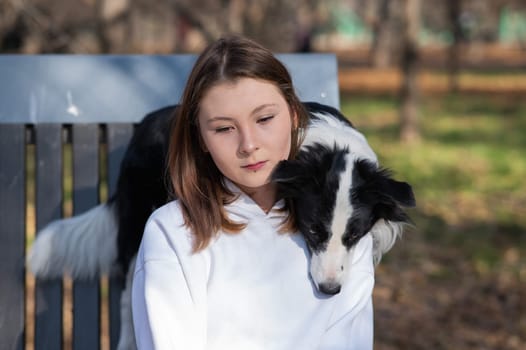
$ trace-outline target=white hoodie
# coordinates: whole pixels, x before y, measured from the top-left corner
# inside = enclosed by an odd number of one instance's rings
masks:
[[[372,291],[374,283],[374,270],[372,256],[372,239],[370,234],[361,239],[355,247],[350,270],[340,293],[334,296],[326,296],[317,292],[309,276],[309,253],[301,234],[280,234],[277,230],[285,214],[275,211],[283,204],[279,202],[267,215],[248,195],[240,193],[240,198],[225,207],[230,218],[247,223],[247,227],[238,234],[221,233],[204,251],[192,254],[192,236],[184,225],[180,207],[177,201],[170,202],[153,213],[147,224],[137,258],[132,294],[133,318],[138,350],[176,350],[180,349],[235,350],[353,349],[366,350],[373,348],[373,322]]]

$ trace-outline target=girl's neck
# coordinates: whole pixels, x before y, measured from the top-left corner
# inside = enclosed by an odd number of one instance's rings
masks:
[[[240,187],[242,191],[246,194],[267,214],[273,207],[276,202],[276,185],[271,183],[270,183],[258,188],[248,188]]]

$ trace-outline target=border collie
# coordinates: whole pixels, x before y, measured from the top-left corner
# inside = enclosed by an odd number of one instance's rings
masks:
[[[295,160],[283,161],[275,168],[272,178],[277,183],[281,196],[293,200],[299,227],[311,252],[310,275],[319,290],[327,294],[339,293],[344,275],[347,269],[346,262],[351,261],[348,256],[353,253],[352,247],[365,235],[371,231],[373,238],[373,257],[375,265],[379,262],[382,255],[390,249],[401,232],[403,224],[410,221],[403,208],[416,206],[411,186],[404,182],[395,181],[388,170],[380,168],[375,154],[365,139],[339,111],[330,107],[314,103],[305,104],[310,114],[311,119],[299,153]]]
[[[393,180],[388,171],[379,167],[377,157],[365,139],[338,110],[318,103],[304,103],[311,117],[299,154],[296,159],[279,163],[272,176],[282,197],[293,200],[297,214],[297,223],[311,252],[310,274],[318,289],[327,294],[338,294],[354,244],[370,231],[374,243],[373,262],[378,263],[382,255],[390,249],[401,232],[403,224],[410,221],[403,208],[415,206],[415,200],[410,184]],[[127,276],[121,302],[121,332],[118,349],[135,349],[131,312],[131,288],[134,260],[148,216],[169,199],[165,178],[165,162],[170,126],[176,107],[170,106],[148,114],[135,130],[121,165],[116,192],[108,201],[80,215],[52,222],[38,233],[28,257],[29,269],[39,278],[58,278],[68,273],[73,279],[89,279],[105,274],[123,273]]]

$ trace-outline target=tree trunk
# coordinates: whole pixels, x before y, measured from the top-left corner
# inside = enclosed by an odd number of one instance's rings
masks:
[[[405,0],[405,29],[403,35],[403,50],[401,60],[402,79],[403,79],[400,93],[401,103],[400,107],[401,129],[400,134],[401,140],[407,143],[411,143],[420,140],[418,120],[418,102],[419,98],[418,71],[419,54],[418,49],[418,35],[420,27],[420,0]]]
[[[391,65],[392,57],[392,51],[390,43],[391,36],[390,33],[391,28],[390,23],[390,0],[382,0],[376,5],[378,6],[377,11],[373,25],[373,41],[371,47],[371,52],[370,59],[374,68],[384,68]]]
[[[458,92],[459,86],[459,80],[458,76],[460,59],[460,48],[462,36],[462,30],[460,22],[460,16],[462,0],[448,0],[448,8],[449,18],[452,35],[452,42],[449,48],[448,61],[449,85],[449,90],[452,94]]]

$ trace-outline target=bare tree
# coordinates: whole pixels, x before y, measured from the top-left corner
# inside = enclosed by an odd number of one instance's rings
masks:
[[[402,82],[400,94],[400,107],[401,129],[400,133],[402,141],[410,143],[416,141],[420,138],[418,120],[418,97],[419,93],[418,78],[419,49],[418,46],[418,35],[420,28],[420,0],[405,0],[405,27],[402,34],[403,48],[401,63],[402,77]]]
[[[462,0],[448,0],[448,12],[450,25],[452,36],[452,41],[450,45],[448,54],[449,88],[450,92],[456,93],[459,87],[458,76],[460,61],[460,54],[462,35],[462,30],[460,18],[462,4]]]
[[[300,14],[311,13],[318,4],[315,0],[288,1],[284,0],[161,0],[153,2],[148,0],[97,0],[77,2],[66,0],[2,0],[0,4],[0,48],[3,52],[40,53],[166,53],[186,51],[198,51],[207,43],[227,33],[240,33],[253,38],[276,52],[286,52],[295,50],[298,46],[298,30],[310,27],[305,21],[306,16],[300,19]]]
[[[380,0],[376,2],[377,4],[377,14],[372,24],[373,34],[373,41],[371,47],[371,61],[374,67],[380,68],[381,67],[386,67],[390,65],[392,52],[389,47],[390,43],[390,32],[388,24],[390,21],[390,0]]]
[[[235,0],[227,1],[197,0],[169,0],[177,13],[191,23],[192,27],[198,30],[208,43],[227,33],[241,33],[255,39],[271,49],[282,52],[293,51],[297,45],[299,16],[306,11],[313,11],[316,1],[308,0],[297,1],[275,0]]]

